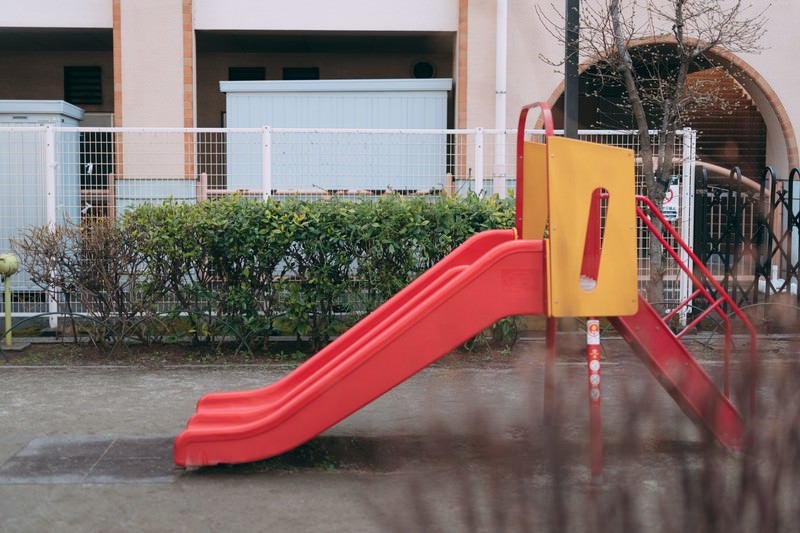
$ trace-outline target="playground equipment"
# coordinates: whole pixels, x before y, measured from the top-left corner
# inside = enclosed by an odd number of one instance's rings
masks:
[[[658,230],[654,234],[694,283],[695,291],[664,319],[637,292],[637,215],[649,230],[656,231],[652,218],[660,219],[669,234],[683,246],[679,236],[647,199],[634,196],[634,154],[629,150],[555,137],[548,107],[538,102],[521,109],[517,148],[517,216],[514,230],[490,230],[473,236],[437,264],[284,378],[261,389],[209,394],[201,398],[184,431],[175,439],[174,460],[179,467],[249,462],[275,456],[309,440],[405,380],[501,318],[513,315],[545,315],[547,319],[547,351],[545,393],[549,399],[553,390],[557,317],[587,317],[587,348],[592,440],[592,473],[599,476],[602,466],[599,335],[596,317],[607,317],[683,410],[729,448],[740,450],[745,440],[744,418],[729,399],[729,379],[721,391],[681,342],[682,337],[710,312],[719,313],[725,326],[725,371],[729,369],[731,330],[727,311],[737,314],[751,334],[751,361],[755,364],[755,331],[735,304],[692,253],[694,269],[687,267]],[[704,312],[677,334],[665,322],[694,300],[703,298],[708,304]],[[541,107],[547,134],[543,144],[526,141],[523,135],[529,109]],[[754,408],[754,392],[750,394],[750,414]]]

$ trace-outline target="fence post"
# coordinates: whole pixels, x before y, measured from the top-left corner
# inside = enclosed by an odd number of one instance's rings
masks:
[[[50,229],[54,229],[56,222],[56,188],[57,184],[56,177],[57,162],[56,157],[56,140],[55,129],[53,125],[45,125],[45,205],[46,221],[47,225]],[[58,309],[58,302],[55,296],[55,290],[51,287],[51,297],[48,303],[48,308],[49,316],[48,321],[50,329],[56,329],[58,324],[58,319],[56,315],[51,313],[57,313]]]
[[[261,181],[262,199],[266,201],[271,194],[272,188],[272,175],[271,152],[272,145],[271,140],[271,130],[270,126],[264,126],[262,130],[262,168]]]
[[[775,292],[776,280],[780,277],[779,268],[781,256],[774,257],[775,253],[774,244],[781,241],[773,231],[779,228],[780,224],[775,217],[776,210],[773,202],[778,184],[777,177],[772,167],[766,166],[761,176],[757,207],[756,221],[758,225],[758,231],[754,234],[760,237],[757,242],[758,250],[758,258],[755,268],[755,278],[752,303],[759,303],[761,278],[764,282],[764,300],[768,301],[771,294]]]
[[[696,132],[688,127],[682,129],[682,167],[681,171],[682,177],[681,196],[679,201],[680,211],[680,226],[681,238],[687,243],[689,247],[693,248],[694,230],[694,218],[696,145]],[[691,295],[692,285],[686,272],[681,270],[679,277],[679,301],[684,301]],[[685,327],[687,323],[687,314],[692,303],[682,308],[679,313],[680,324]],[[693,268],[692,260],[684,249],[680,250],[681,259],[692,272]]]
[[[789,236],[786,256],[788,263],[785,268],[784,278],[786,282],[787,291],[791,294],[791,287],[792,277],[796,282],[800,283],[797,275],[798,271],[798,248],[796,244],[798,241],[798,232],[800,228],[800,196],[800,169],[794,168],[790,170],[787,180],[788,198],[786,213],[787,224],[789,231]],[[800,300],[800,291],[798,291],[798,300]]]
[[[483,192],[484,186],[484,136],[484,132],[483,128],[479,127],[475,130],[475,147],[474,162],[475,172],[474,177],[475,181],[474,188],[474,192],[479,195]]]
[[[506,167],[506,134],[505,130],[501,130],[497,135],[499,137],[495,140],[494,147],[493,186],[493,193],[498,195],[502,200],[507,197],[506,189],[507,185],[506,182],[507,178]]]

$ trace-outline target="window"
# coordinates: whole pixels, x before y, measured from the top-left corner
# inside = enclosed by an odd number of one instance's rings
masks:
[[[316,80],[320,79],[319,67],[285,67],[283,70],[283,80]]]
[[[229,67],[228,72],[228,80],[233,81],[243,81],[266,80],[266,71],[265,67]]]
[[[102,105],[102,71],[100,66],[64,66],[64,100],[75,105]]]

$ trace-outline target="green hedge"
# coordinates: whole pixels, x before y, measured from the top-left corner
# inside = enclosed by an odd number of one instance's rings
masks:
[[[234,335],[248,349],[265,348],[270,335],[308,336],[315,350],[391,296],[469,237],[486,229],[512,227],[514,214],[513,202],[490,197],[403,197],[390,195],[374,201],[329,200],[325,201],[260,201],[234,196],[196,204],[169,203],[139,206],[101,232],[101,221],[88,228],[57,228],[61,245],[63,257],[81,256],[80,270],[103,271],[91,258],[122,268],[118,260],[110,261],[96,235],[116,234],[126,243],[113,251],[136,259],[136,271],[122,272],[106,285],[82,283],[74,265],[62,272],[43,258],[53,251],[53,230],[35,228],[15,244],[33,280],[41,286],[55,285],[57,290],[73,294],[94,291],[126,300],[128,309],[136,309],[136,317],[105,312],[95,318],[110,325],[103,335],[137,337],[150,343],[171,336],[209,342]],[[81,294],[83,311],[97,314],[96,299]],[[133,277],[137,280],[135,288],[114,286]]]

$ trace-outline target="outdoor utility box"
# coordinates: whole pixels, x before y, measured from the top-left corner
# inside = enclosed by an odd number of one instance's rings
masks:
[[[265,183],[261,170],[266,160],[268,165],[266,185],[273,190],[358,190],[375,191],[411,189],[426,190],[443,187],[446,175],[446,138],[448,94],[452,87],[452,79],[363,79],[348,80],[222,81],[219,88],[226,94],[226,124],[228,128],[300,128],[305,131],[291,132],[277,131],[272,134],[270,146],[254,151],[252,141],[247,141],[247,133],[229,132],[227,147],[227,189],[260,190]],[[360,129],[395,130],[373,133],[353,131]],[[432,130],[430,134],[424,132],[404,133],[405,129]],[[332,132],[328,129],[347,129],[347,132]],[[264,150],[271,151],[265,158]]]
[[[78,221],[80,214],[80,141],[78,131],[61,131],[59,127],[77,127],[85,114],[82,109],[61,100],[0,100],[0,252],[9,251],[11,238],[19,236],[26,227],[44,225],[49,222],[60,223],[67,219]],[[23,273],[13,279],[15,288],[31,288],[27,276]]]
[[[78,126],[84,115],[83,109],[61,100],[0,100],[0,122],[3,126],[26,125]]]

